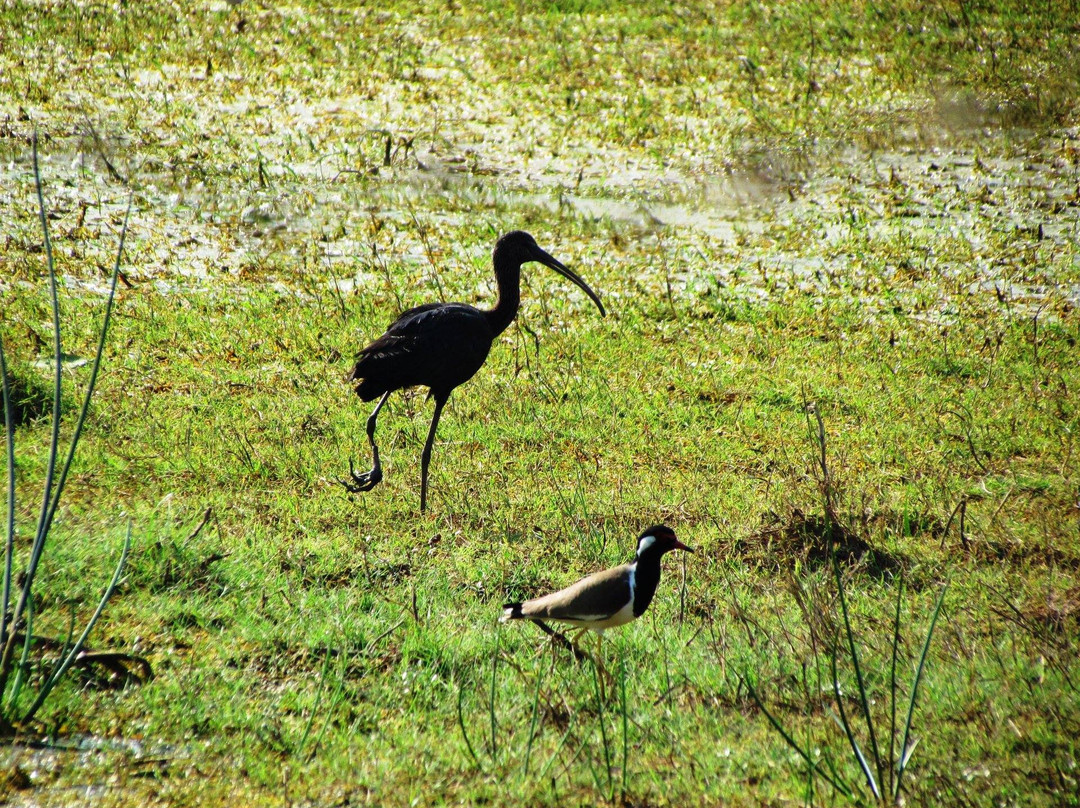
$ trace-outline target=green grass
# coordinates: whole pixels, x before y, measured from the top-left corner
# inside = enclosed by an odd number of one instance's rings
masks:
[[[744,675],[795,738],[812,748],[842,750],[820,638],[836,618],[833,574],[812,551],[823,506],[804,406],[815,401],[825,426],[838,515],[852,532],[904,572],[898,680],[909,683],[942,581],[951,582],[923,673],[912,729],[920,741],[903,781],[908,804],[1072,804],[1078,800],[1077,575],[1078,300],[1075,9],[1069,4],[696,4],[558,3],[351,6],[273,5],[0,5],[0,150],[5,221],[0,247],[0,338],[27,391],[41,387],[51,334],[27,137],[38,127],[61,293],[65,354],[91,355],[129,189],[136,195],[105,361],[45,564],[35,619],[41,633],[63,636],[72,612],[88,617],[132,520],[128,573],[88,644],[146,656],[156,677],[143,687],[107,692],[67,682],[26,734],[96,751],[2,749],[4,796],[61,805],[88,784],[105,804],[594,804],[611,799],[635,805],[829,803],[750,697]],[[437,298],[491,304],[490,249],[498,233],[522,227],[602,294],[609,318],[541,266],[525,267],[523,309],[476,377],[451,397],[433,453],[429,513],[419,516],[419,457],[432,407],[421,393],[393,396],[379,421],[386,480],[373,492],[349,498],[334,480],[367,460],[363,406],[342,380],[355,353],[405,307]],[[663,520],[700,554],[667,562],[656,600],[642,620],[605,638],[608,668],[626,677],[599,705],[592,670],[550,650],[532,626],[497,626],[500,603],[560,586],[629,557],[638,531]],[[883,692],[890,671],[896,582],[866,561],[844,570],[846,599],[869,692]],[[50,427],[33,417],[17,428],[21,542],[34,515]],[[65,401],[80,401],[88,369],[65,370]],[[846,779],[858,780],[855,760],[836,753]]]

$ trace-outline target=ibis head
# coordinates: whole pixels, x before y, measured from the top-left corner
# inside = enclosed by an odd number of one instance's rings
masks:
[[[496,243],[493,253],[493,262],[498,282],[501,287],[508,282],[516,287],[519,283],[519,271],[522,264],[535,261],[544,264],[582,289],[595,304],[603,317],[606,312],[598,296],[582,278],[540,247],[529,233],[522,231],[511,231],[502,236]]]

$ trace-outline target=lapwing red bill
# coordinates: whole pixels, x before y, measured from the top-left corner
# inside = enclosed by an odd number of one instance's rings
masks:
[[[675,550],[694,551],[679,541],[669,526],[655,525],[642,532],[638,539],[635,559],[629,563],[590,575],[562,590],[523,602],[505,604],[500,622],[520,619],[557,621],[602,634],[604,630],[629,623],[644,613],[654,597],[661,575],[661,559],[667,552]]]

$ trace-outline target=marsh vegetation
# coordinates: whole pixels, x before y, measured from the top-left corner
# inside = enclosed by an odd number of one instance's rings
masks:
[[[907,754],[888,718],[902,711],[928,636],[902,789],[905,804],[1060,805],[1080,800],[1077,640],[1080,617],[1078,476],[1080,245],[1079,33],[1076,3],[680,3],[354,4],[5,2],[0,7],[0,338],[19,390],[16,565],[25,563],[49,449],[53,327],[29,144],[37,130],[64,332],[64,431],[73,430],[87,382],[129,198],[134,200],[103,363],[37,585],[34,625],[54,637],[91,615],[131,524],[128,566],[89,642],[150,661],[153,680],[118,690],[73,677],[0,750],[0,793],[13,804],[255,804],[743,805],[844,802],[822,771],[874,802],[835,715],[874,720],[882,761]],[[426,515],[418,512],[419,456],[432,410],[422,393],[394,397],[379,416],[384,483],[352,497],[334,482],[365,447],[366,407],[343,381],[357,352],[405,308],[433,300],[493,303],[490,251],[498,234],[523,228],[600,293],[609,317],[549,272],[524,273],[523,309],[442,416]],[[498,628],[499,607],[628,560],[634,535],[663,521],[699,554],[668,568],[649,613],[605,642],[615,686],[600,700],[595,675],[526,626]],[[766,718],[771,715],[816,761],[811,768]]]

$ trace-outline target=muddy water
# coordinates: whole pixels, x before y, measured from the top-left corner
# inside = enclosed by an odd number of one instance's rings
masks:
[[[616,236],[631,243],[643,267],[634,280],[686,300],[720,289],[730,299],[753,301],[784,293],[855,298],[871,312],[909,305],[927,319],[949,319],[954,296],[980,297],[1013,315],[1080,306],[1080,223],[1080,131],[1064,130],[1040,137],[977,130],[986,122],[978,117],[972,131],[929,139],[915,130],[900,133],[892,147],[873,152],[854,148],[818,153],[787,169],[783,159],[695,170],[650,167],[642,160],[561,159],[518,161],[471,146],[457,149],[445,142],[397,152],[391,165],[351,170],[322,154],[311,160],[263,166],[243,183],[199,182],[148,160],[130,172],[136,191],[128,276],[167,293],[203,291],[268,262],[283,268],[307,260],[325,287],[345,294],[385,282],[373,257],[369,222],[393,222],[405,235],[382,261],[422,269],[447,258],[431,254],[431,231],[442,248],[451,232],[494,208],[502,219],[574,217],[597,224],[600,239]],[[88,296],[105,293],[101,278],[87,276],[86,265],[109,266],[127,197],[110,168],[83,141],[54,139],[43,162],[53,223],[69,289]],[[1,203],[22,208],[15,237],[31,254],[40,240],[35,217],[28,215],[28,154],[25,150],[0,165]],[[287,270],[269,280],[289,291]],[[482,259],[487,247],[454,260]],[[973,114],[965,108],[956,115],[969,123]]]
[[[54,745],[13,743],[0,752],[0,765],[6,773],[5,805],[21,806],[90,804],[106,799],[134,804],[142,802],[147,798],[140,776],[153,780],[172,769],[183,768],[188,764],[190,753],[165,744],[152,744],[136,739],[77,736]],[[85,772],[99,771],[101,775],[83,777],[79,783],[63,783],[56,781],[60,772],[73,769]]]

